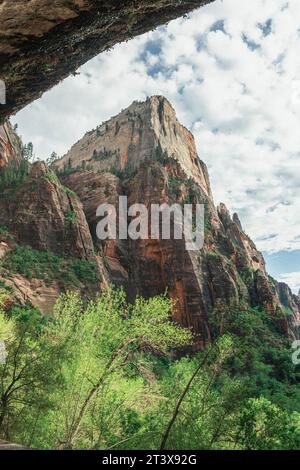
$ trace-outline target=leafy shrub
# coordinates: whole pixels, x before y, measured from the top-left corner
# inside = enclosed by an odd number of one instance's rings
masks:
[[[39,278],[44,278],[46,270],[54,272],[60,269],[61,263],[61,259],[48,251],[39,251],[21,246],[16,246],[7,256],[4,261],[4,266],[12,273],[19,273],[30,279],[34,277]]]
[[[6,226],[0,225],[0,235],[7,236],[10,234],[9,228]]]
[[[69,224],[73,225],[77,225],[78,223],[77,215],[76,214],[74,211],[69,211],[65,214],[64,223],[65,221],[65,225],[69,225]]]
[[[67,187],[63,185],[61,187],[62,191],[68,195],[73,196],[71,197],[76,197],[76,198],[78,197],[76,193],[74,191]]]
[[[49,169],[46,174],[45,174],[43,178],[49,181],[54,184],[58,184],[59,182],[59,180],[57,174],[51,169]]]
[[[72,261],[70,266],[73,271],[79,280],[83,282],[95,284],[99,281],[99,277],[98,270],[96,263],[84,260],[78,260],[80,259]]]
[[[20,274],[29,279],[35,278],[44,280],[50,285],[53,281],[57,280],[63,285],[72,284],[78,287],[81,282],[96,284],[99,280],[99,276],[95,262],[84,260],[69,260],[55,255],[48,251],[40,251],[20,246],[16,246],[12,251],[7,254],[6,258],[2,261],[2,266],[14,274]]]
[[[176,158],[173,156],[169,156],[167,150],[162,150],[161,146],[160,145],[156,147],[156,148],[152,154],[152,156],[151,160],[155,160],[164,165],[172,164],[176,162]]]
[[[5,281],[1,280],[0,281],[0,289],[1,291],[5,291],[9,293],[13,293],[14,291],[15,290],[11,287],[6,285]]]
[[[111,173],[120,179],[124,178],[123,177],[123,172],[115,166],[114,166],[110,168],[109,171]]]
[[[208,257],[216,259],[220,259],[221,257],[220,253],[219,253],[216,251],[209,251],[208,253]]]

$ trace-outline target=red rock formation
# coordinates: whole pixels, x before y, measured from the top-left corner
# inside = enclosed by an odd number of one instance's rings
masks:
[[[0,224],[10,228],[18,242],[40,250],[49,250],[61,256],[97,260],[103,287],[112,282],[125,288],[130,301],[138,295],[148,297],[166,292],[175,302],[174,317],[177,322],[193,329],[197,335],[197,346],[201,347],[211,340],[210,317],[214,309],[222,305],[228,308],[245,304],[266,309],[275,319],[281,311],[288,315],[280,321],[286,334],[295,335],[300,318],[300,301],[286,285],[277,283],[268,276],[263,258],[251,240],[245,233],[236,213],[232,219],[224,203],[216,208],[213,201],[206,165],[198,158],[193,135],[177,121],[174,110],[168,101],[162,97],[153,97],[142,103],[136,102],[111,120],[85,135],[57,164],[61,181],[41,162],[34,163],[23,183],[1,195],[0,208]],[[142,203],[148,207],[154,203],[205,204],[205,234],[204,247],[197,251],[188,251],[184,240],[145,239],[141,240],[122,239],[101,241],[96,237],[96,209],[102,202],[117,206],[120,195],[127,195],[129,207],[135,203]],[[17,286],[20,296],[29,300],[40,308],[52,306],[59,289],[53,285],[50,292],[46,286],[36,280],[31,281],[6,274],[11,286]],[[11,247],[0,244],[0,257],[5,255]],[[7,143],[10,152],[5,152],[7,162],[15,153]]]
[[[74,169],[87,169],[97,172],[109,171],[112,169],[121,171],[137,169],[142,162],[155,159],[159,155],[163,158],[164,152],[178,160],[187,177],[192,177],[201,187],[204,192],[211,197],[211,192],[206,167],[198,158],[193,135],[183,126],[178,122],[174,109],[168,101],[162,96],[155,96],[150,98],[145,102],[134,102],[131,106],[109,121],[101,125],[96,129],[88,133],[79,141],[71,149],[55,166],[60,170],[70,167]]]
[[[7,165],[10,161],[15,160],[19,160],[20,158],[21,143],[19,138],[12,128],[9,122],[7,122],[0,126],[0,169]]]
[[[0,227],[5,230],[0,231],[0,260],[5,258],[14,247],[16,242],[20,245],[24,245],[40,251],[49,251],[68,260],[78,258],[98,263],[100,272],[102,268],[101,259],[95,258],[93,243],[90,232],[81,203],[76,195],[62,186],[54,173],[49,171],[45,163],[37,162],[30,166],[29,173],[25,180],[15,188],[8,189],[1,194],[0,205]],[[48,283],[46,275],[44,279],[29,279],[24,275],[1,268],[0,280],[5,286],[13,291],[13,299],[20,304],[30,303],[44,313],[51,313],[58,297],[64,288],[58,280]],[[95,286],[73,285],[66,279],[66,288],[73,290],[83,289],[85,293],[92,294]],[[56,277],[59,279],[59,272]]]
[[[288,304],[292,317],[283,323],[285,330],[291,332],[299,319],[299,306],[286,285],[288,301],[283,302],[280,289],[267,274],[264,260],[249,237],[245,234],[237,215],[231,216],[223,203],[217,209],[214,205],[205,164],[198,158],[193,137],[177,120],[173,108],[164,97],[153,97],[142,103],[135,103],[115,117],[95,130],[86,134],[58,164],[65,184],[76,191],[82,202],[95,244],[104,258],[108,279],[117,284],[124,286],[131,300],[137,295],[149,297],[167,291],[170,297],[176,300],[175,319],[181,324],[192,328],[198,335],[200,345],[210,340],[209,317],[214,308],[220,304],[236,306],[242,303],[262,307],[275,316],[279,310],[286,310]],[[99,242],[96,237],[96,207],[106,201],[117,205],[118,195],[128,195],[128,206],[137,203],[142,203],[149,207],[151,203],[197,202],[205,204],[206,211],[205,224],[205,246],[200,252],[187,251],[184,240],[122,240]],[[112,170],[118,174],[119,178],[108,172]]]
[[[48,169],[45,163],[37,162],[31,166],[30,172],[25,182],[13,192],[4,193],[0,203],[0,224],[9,227],[13,232],[19,242],[39,250],[49,250],[58,255],[89,259],[93,256],[93,244],[81,203],[77,197],[69,191],[63,188],[59,181],[55,179]]]

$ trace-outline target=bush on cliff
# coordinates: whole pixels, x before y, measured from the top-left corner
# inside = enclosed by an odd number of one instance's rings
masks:
[[[55,281],[59,281],[62,286],[72,284],[78,288],[81,282],[86,283],[95,284],[99,283],[99,276],[97,267],[95,262],[81,259],[66,259],[55,255],[48,251],[40,251],[17,245],[12,249],[7,255],[1,263],[2,268],[6,269],[12,274],[20,274],[24,276],[29,280],[33,278],[44,279],[48,285]]]

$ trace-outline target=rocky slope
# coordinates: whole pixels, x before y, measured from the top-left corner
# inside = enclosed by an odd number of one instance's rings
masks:
[[[214,206],[206,165],[199,159],[192,134],[180,124],[170,103],[163,97],[155,96],[141,103],[136,101],[129,108],[84,136],[55,166],[60,180],[42,163],[33,164],[25,180],[14,192],[14,197],[1,197],[0,210],[0,226],[7,226],[11,231],[16,242],[41,250],[48,250],[68,259],[76,258],[96,261],[103,288],[109,282],[124,287],[130,300],[139,295],[147,297],[166,292],[175,302],[174,317],[180,324],[190,327],[197,333],[197,344],[201,347],[211,340],[210,316],[215,309],[249,305],[266,309],[280,324],[285,334],[296,336],[300,318],[300,299],[284,284],[278,283],[269,277],[266,271],[264,259],[243,229],[237,214],[231,217],[225,205]],[[187,251],[184,240],[166,240],[149,238],[145,240],[99,240],[96,235],[96,225],[99,220],[96,216],[97,207],[104,202],[118,207],[119,195],[127,195],[129,207],[135,203],[143,203],[148,207],[153,203],[205,204],[205,241],[203,249],[196,251]],[[9,244],[7,249],[2,245],[3,260],[8,256]],[[34,294],[36,280],[31,281],[30,291]],[[39,292],[48,287],[39,285]],[[132,220],[128,216],[127,225]]]
[[[101,1],[97,0],[54,0],[50,2],[46,0],[0,0],[0,79],[5,81],[7,92],[7,104],[0,107],[0,124],[6,118],[35,99],[39,98],[41,94],[75,71],[80,66],[101,52],[110,48],[119,43],[151,30],[160,25],[185,14],[192,10],[208,3],[213,0],[124,0],[120,2],[116,0]]]

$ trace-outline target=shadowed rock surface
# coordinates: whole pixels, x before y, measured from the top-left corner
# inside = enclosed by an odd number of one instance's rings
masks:
[[[54,0],[50,2],[46,0],[0,0],[0,79],[5,81],[7,90],[7,104],[0,107],[0,122],[37,98],[43,93],[63,79],[75,72],[77,68],[95,56],[119,43],[139,35],[208,3],[213,0],[125,0],[121,2],[114,0],[103,1],[95,0]]]

